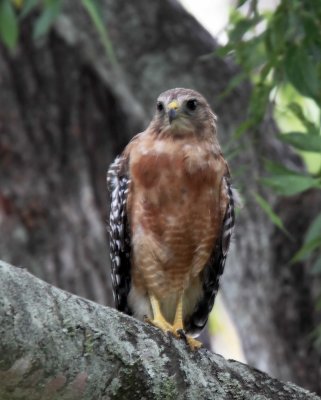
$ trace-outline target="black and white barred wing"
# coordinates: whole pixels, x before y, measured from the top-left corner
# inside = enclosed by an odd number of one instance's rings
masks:
[[[222,181],[223,189],[227,195],[228,201],[223,220],[221,234],[215,244],[210,258],[202,273],[203,291],[203,295],[197,305],[193,313],[185,324],[187,331],[193,334],[199,333],[204,327],[207,321],[209,314],[213,307],[215,298],[219,287],[219,280],[224,270],[225,263],[233,231],[235,220],[235,213],[234,209],[235,205],[235,200],[238,196],[237,192],[231,188],[229,177],[225,176]]]
[[[130,253],[131,249],[130,242],[130,234],[127,215],[127,199],[130,180],[127,171],[127,160],[119,155],[111,165],[107,174],[107,184],[109,195],[110,207],[109,224],[108,228],[110,241],[111,275],[115,305],[117,309],[128,314],[132,314],[127,301],[131,283],[130,264]]]

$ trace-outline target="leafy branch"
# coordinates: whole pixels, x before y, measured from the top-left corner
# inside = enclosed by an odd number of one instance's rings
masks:
[[[33,38],[37,40],[47,35],[56,19],[62,11],[63,0],[0,0],[0,40],[10,49],[14,49],[18,44],[20,29],[20,22],[24,19],[31,13],[37,11],[37,16],[33,25]],[[98,1],[96,0],[81,0],[81,4],[89,16],[93,25],[98,33],[105,50],[108,58],[112,65],[116,65],[117,61],[111,40],[102,19]]]
[[[270,104],[273,103],[275,116],[283,132],[278,136],[279,140],[291,146],[306,162],[308,171],[294,171],[282,165],[278,165],[269,160],[265,162],[266,176],[260,180],[265,185],[269,186],[277,195],[290,196],[299,194],[309,189],[321,189],[321,136],[320,131],[321,109],[321,2],[305,0],[282,0],[274,11],[261,11],[256,0],[239,0],[236,8],[231,12],[229,24],[227,28],[228,43],[217,51],[220,56],[232,55],[234,59],[241,67],[242,71],[230,84],[223,95],[230,92],[245,79],[250,79],[254,85],[246,119],[238,128],[235,135],[240,136],[263,120]],[[312,266],[311,273],[321,273],[321,213],[315,219],[309,228],[302,246],[292,258],[292,263],[307,260]],[[286,233],[283,223],[263,197],[255,195],[256,201],[276,226]],[[280,114],[286,117],[286,124],[281,124]],[[311,160],[315,160],[312,166]]]

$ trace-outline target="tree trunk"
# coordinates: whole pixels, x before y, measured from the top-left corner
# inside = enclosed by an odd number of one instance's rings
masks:
[[[1,349],[0,396],[2,400],[31,399],[35,400],[108,399],[197,399],[276,399],[319,399],[321,398],[294,385],[281,382],[243,364],[225,359],[211,353],[205,349],[194,352],[188,349],[184,342],[163,334],[157,329],[113,310],[62,291],[36,278],[24,270],[0,262],[0,279],[2,283],[2,298],[0,304]]]
[[[286,225],[296,239],[292,242],[275,228],[254,202],[252,192],[263,192],[258,178],[264,173],[263,158],[272,158],[300,168],[299,160],[275,138],[276,129],[270,115],[259,127],[236,140],[232,135],[238,124],[244,120],[250,91],[249,83],[244,84],[222,99],[220,95],[237,72],[230,60],[222,60],[212,54],[216,47],[214,39],[175,0],[154,1],[140,0],[125,3],[109,0],[101,3],[102,15],[117,57],[117,66],[110,62],[92,23],[78,0],[69,0],[50,34],[40,43],[35,44],[31,38],[32,17],[23,23],[20,43],[16,51],[10,52],[1,47],[0,68],[0,175],[1,179],[0,208],[1,235],[0,250],[2,258],[17,265],[25,265],[36,275],[64,289],[104,304],[112,304],[111,297],[105,227],[107,215],[105,172],[113,157],[120,152],[131,136],[144,129],[153,112],[157,95],[168,88],[180,86],[194,88],[204,94],[219,117],[219,135],[230,161],[234,183],[241,191],[245,204],[238,217],[234,246],[229,257],[222,283],[224,297],[240,332],[246,356],[249,363],[279,378],[293,381],[314,391],[321,392],[320,349],[313,349],[311,334],[318,322],[314,306],[316,298],[315,289],[320,282],[313,284],[306,265],[287,266],[288,261],[301,242],[308,224],[317,213],[320,197],[317,192],[310,192],[293,199],[277,199],[270,193],[263,193],[286,220]]]

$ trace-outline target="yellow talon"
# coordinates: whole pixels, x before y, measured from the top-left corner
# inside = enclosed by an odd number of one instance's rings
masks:
[[[186,335],[186,341],[190,348],[194,351],[198,349],[203,346],[202,342],[199,341],[193,338],[192,336]]]
[[[178,301],[173,325],[166,321],[161,311],[159,303],[155,296],[151,295],[150,298],[153,314],[153,319],[147,318],[145,320],[160,329],[165,333],[169,332],[173,334],[177,338],[183,338],[189,346],[193,351],[200,348],[203,344],[191,336],[185,334],[183,324],[183,295],[181,295]]]
[[[183,329],[181,329],[176,331],[177,334],[175,336],[182,338],[183,338],[188,345],[191,349],[193,351],[199,349],[201,346],[202,348],[203,343],[195,339],[191,336],[186,334]]]

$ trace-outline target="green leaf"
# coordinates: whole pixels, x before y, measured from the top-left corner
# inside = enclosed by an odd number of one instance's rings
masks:
[[[291,261],[291,263],[297,262],[306,259],[311,255],[314,250],[318,249],[321,245],[321,235],[318,236],[312,240],[304,244],[300,249],[294,256]]]
[[[319,247],[321,248],[321,212],[309,226],[308,230],[305,235],[304,244],[296,254],[293,259],[293,262],[301,260],[306,258],[309,256]],[[314,264],[311,271],[313,273],[321,272],[321,257],[319,257]]]
[[[314,220],[310,225],[307,232],[305,236],[305,243],[307,243],[313,240],[319,236],[320,236],[321,230],[321,212]]]
[[[262,209],[268,216],[272,222],[273,223],[281,230],[289,236],[291,235],[288,232],[285,228],[283,223],[279,216],[275,213],[269,203],[257,193],[253,193],[256,201]]]
[[[95,26],[95,27],[99,34],[109,60],[114,66],[117,65],[117,61],[113,46],[108,34],[108,32],[101,17],[101,13],[98,9],[96,2],[93,0],[81,0],[83,5],[90,17]]]
[[[275,60],[270,60],[270,62],[266,62],[262,67],[259,78],[260,82],[264,82],[268,76],[268,74],[272,71],[274,63],[272,62]]]
[[[318,63],[313,62],[312,57],[308,54],[308,50],[305,45],[302,43],[296,46],[289,46],[285,55],[284,66],[285,64],[285,70],[288,78],[295,88],[302,94],[311,98],[318,99],[320,95],[320,84],[317,69]]]
[[[264,116],[269,103],[269,97],[272,87],[269,85],[261,83],[258,83],[254,88],[250,101],[249,110],[249,117],[254,120],[257,124],[262,120]]]
[[[241,18],[237,21],[235,23],[233,27],[229,32],[229,41],[235,41],[235,42],[239,41],[243,38],[244,34],[254,27],[262,20],[262,16],[256,16],[252,18]]]
[[[234,57],[236,62],[241,65],[243,70],[248,74],[250,79],[254,77],[257,71],[261,70],[266,63],[266,55],[263,38],[264,34],[255,36],[251,39],[234,43]]]
[[[238,126],[233,135],[233,136],[235,139],[239,139],[245,132],[253,128],[254,125],[255,127],[256,121],[253,119],[246,119]]]
[[[242,6],[246,3],[247,0],[238,0],[236,7],[238,8]]]
[[[38,5],[39,1],[40,0],[24,0],[23,5],[23,7],[19,15],[19,18],[24,18]]]
[[[236,88],[246,79],[246,75],[242,72],[235,75],[229,82],[226,88],[223,92],[221,92],[219,96],[219,100],[223,99],[225,97],[228,95]]]
[[[292,112],[300,121],[302,123],[309,133],[315,135],[319,135],[320,131],[320,127],[316,125],[308,119],[305,115],[301,106],[301,105],[296,102],[291,102],[293,103],[288,104],[288,107]]]
[[[61,9],[62,4],[62,0],[52,0],[47,2],[42,13],[38,19],[37,19],[34,27],[33,34],[34,39],[37,39],[47,34],[55,20],[59,14]]]
[[[313,265],[311,269],[311,273],[314,274],[320,274],[321,272],[321,256],[319,256]]]
[[[317,136],[313,134],[304,133],[300,132],[290,132],[288,133],[282,134],[278,136],[280,140],[291,145],[297,149],[310,152],[321,152],[321,135]]]
[[[224,57],[230,53],[235,50],[233,45],[229,44],[222,46],[220,46],[212,53],[220,57]]]
[[[284,166],[285,165],[279,164],[277,163],[267,159],[265,159],[264,162],[265,167],[268,172],[272,175],[296,175],[297,173],[298,172],[289,169]]]
[[[16,46],[18,38],[19,30],[17,19],[16,15],[10,0],[0,0],[0,37],[5,44],[9,49],[12,49]]]
[[[261,179],[265,184],[273,188],[277,192],[281,195],[288,196],[294,195],[302,192],[308,189],[313,188],[321,188],[321,184],[319,180],[312,178],[314,177],[299,175],[291,174],[289,175],[277,175],[270,177]]]

